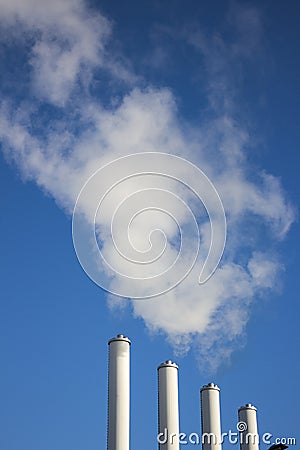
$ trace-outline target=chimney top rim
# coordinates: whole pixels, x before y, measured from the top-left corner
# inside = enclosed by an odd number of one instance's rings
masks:
[[[164,362],[163,362],[159,365],[157,369],[159,370],[161,368],[165,367],[169,367],[178,369],[179,368],[177,364],[171,360],[169,359]]]
[[[218,385],[214,383],[211,382],[209,383],[208,384],[203,386],[200,390],[201,393],[204,390],[215,390],[220,391],[220,389]]]
[[[253,405],[250,403],[248,403],[244,405],[239,408],[238,411],[243,410],[253,410],[257,411],[257,408]]]
[[[116,341],[121,341],[126,342],[130,344],[131,344],[131,343],[130,339],[126,336],[122,334],[117,334],[117,336],[110,339],[109,338],[108,344],[109,344]]]

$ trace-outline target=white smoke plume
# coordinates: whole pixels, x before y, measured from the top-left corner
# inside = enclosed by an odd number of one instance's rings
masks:
[[[278,278],[284,267],[276,258],[275,244],[285,238],[296,214],[287,199],[279,180],[266,172],[250,166],[247,156],[251,136],[245,127],[236,120],[234,111],[237,93],[230,85],[231,62],[254,58],[259,48],[262,31],[261,18],[256,10],[238,6],[229,13],[228,20],[236,30],[236,41],[228,46],[219,34],[208,38],[198,27],[182,31],[179,37],[203,56],[207,73],[207,95],[210,107],[207,119],[197,126],[184,122],[178,110],[176,99],[171,89],[154,87],[132,69],[133,65],[123,56],[112,52],[113,30],[110,21],[100,13],[93,10],[82,0],[49,1],[25,0],[0,0],[1,38],[7,52],[20,51],[20,74],[14,83],[2,75],[2,97],[0,113],[0,133],[3,151],[7,159],[14,162],[22,172],[25,178],[33,180],[57,201],[58,205],[71,215],[77,197],[84,183],[99,168],[113,159],[129,154],[143,152],[165,152],[189,159],[208,175],[218,190],[225,208],[228,226],[228,240],[221,265],[207,283],[199,285],[197,267],[174,289],[154,299],[131,301],[133,315],[143,319],[148,330],[165,335],[177,353],[184,354],[193,346],[202,365],[213,370],[229,356],[243,335],[253,302],[266,291],[276,288]],[[135,236],[137,246],[142,245],[150,224],[158,221],[155,215],[141,222]],[[120,308],[125,304],[111,295],[108,302],[111,308]],[[105,217],[99,220],[100,234],[105,248]],[[125,192],[121,190],[114,195],[122,197],[140,187],[133,183]],[[161,226],[173,237],[174,230],[167,219]],[[167,183],[163,187],[182,196],[180,188]],[[209,238],[204,224],[202,235],[205,249]],[[115,276],[112,283],[117,287],[122,281]],[[90,205],[87,199],[84,212],[89,212]],[[13,96],[13,83],[19,88]]]

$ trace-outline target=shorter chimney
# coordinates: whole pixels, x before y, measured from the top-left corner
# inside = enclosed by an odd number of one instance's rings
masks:
[[[257,424],[257,410],[254,406],[250,404],[246,404],[246,405],[239,408],[238,413],[238,429],[240,432],[240,450],[259,450],[259,438]]]
[[[215,383],[210,383],[202,387],[200,391],[201,401],[201,416],[202,438],[202,450],[222,450],[221,439],[221,429],[220,406],[220,389]]]
[[[169,360],[159,365],[158,370],[158,434],[159,450],[179,450],[179,412],[178,389],[178,366],[170,360]]]

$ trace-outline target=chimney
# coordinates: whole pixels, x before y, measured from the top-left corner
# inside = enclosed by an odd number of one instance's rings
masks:
[[[108,343],[109,347],[108,397],[108,418],[107,441],[107,450],[129,450],[130,409],[130,340],[122,334],[118,334],[117,337],[110,339]]]
[[[168,360],[158,366],[158,434],[159,450],[179,450],[179,412],[178,389],[178,366],[170,360]]]
[[[246,405],[239,408],[238,413],[238,418],[239,422],[238,424],[238,428],[240,432],[240,450],[259,450],[259,438],[257,426],[257,410],[254,406],[250,404],[246,404]]]
[[[218,386],[213,383],[209,383],[209,384],[202,387],[200,391],[201,403],[201,417],[202,439],[202,450],[222,450],[221,435],[220,403],[220,390]]]

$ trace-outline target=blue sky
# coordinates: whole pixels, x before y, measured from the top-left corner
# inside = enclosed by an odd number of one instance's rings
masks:
[[[235,429],[238,406],[250,402],[257,406],[260,433],[269,432],[275,437],[298,437],[299,321],[299,232],[298,213],[299,81],[300,75],[298,13],[297,2],[183,2],[119,2],[42,1],[0,0],[1,42],[0,175],[2,212],[0,220],[2,292],[0,305],[1,355],[0,448],[4,450],[92,450],[106,446],[107,340],[121,331],[132,339],[132,380],[131,449],[156,449],[157,403],[156,367],[162,361],[172,357],[180,366],[180,409],[181,431],[199,432],[199,388],[212,380],[221,387],[222,430]],[[141,300],[134,302],[112,298],[88,278],[77,260],[72,241],[71,214],[80,189],[89,176],[105,163],[121,156],[146,151],[161,151],[186,158],[203,170],[215,184],[224,205],[228,226],[227,245],[219,268],[206,285],[198,287],[193,276],[156,301]],[[106,223],[100,220],[99,225],[104,235]],[[202,236],[205,249],[208,238],[204,230]],[[117,287],[124,288],[116,277]]]

